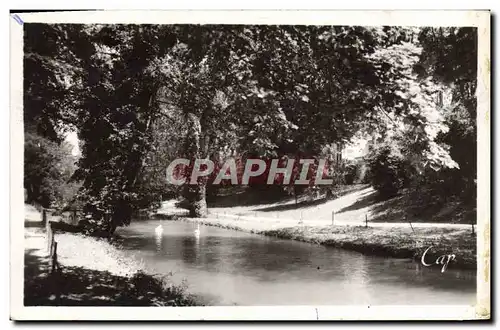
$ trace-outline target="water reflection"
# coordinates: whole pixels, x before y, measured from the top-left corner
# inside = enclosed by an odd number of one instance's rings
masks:
[[[155,233],[155,237],[156,251],[158,254],[162,249],[162,244],[163,234],[161,233]]]
[[[366,256],[359,253],[293,241],[277,239],[211,227],[201,226],[201,235],[197,238],[193,233],[195,226],[189,223],[171,222],[164,224],[165,234],[153,238],[150,234],[156,222],[137,223],[119,231],[124,238],[124,247],[140,255],[155,272],[172,272],[181,274],[188,280],[190,291],[212,297],[218,296],[221,304],[296,304],[441,304],[474,303],[475,289],[475,276],[473,272],[466,272],[449,269],[444,273],[407,260]]]

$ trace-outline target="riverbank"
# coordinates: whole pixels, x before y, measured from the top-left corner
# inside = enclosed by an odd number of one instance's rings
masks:
[[[416,228],[412,229],[401,227],[387,228],[379,227],[343,226],[331,227],[295,227],[264,231],[259,233],[286,239],[291,239],[340,248],[356,251],[364,254],[390,257],[415,259],[420,262],[423,254],[429,248],[424,259],[427,264],[431,264],[435,267],[442,267],[442,265],[435,265],[436,261],[440,256],[454,254],[455,258],[447,267],[461,269],[475,269],[477,264],[476,257],[476,236],[471,234],[470,230],[447,228]]]
[[[53,273],[49,272],[49,261],[45,251],[46,247],[45,233],[39,228],[28,228],[25,235],[25,281],[24,302],[25,306],[189,306],[198,305],[194,297],[186,293],[186,288],[173,285],[166,276],[146,274],[140,262],[129,257],[107,241],[72,233],[57,233],[55,239],[58,243],[57,253],[60,270]]]
[[[189,221],[196,221],[206,225],[254,233],[286,239],[291,239],[356,251],[366,254],[398,258],[420,259],[425,251],[431,247],[426,255],[433,263],[441,255],[455,254],[455,260],[450,263],[450,268],[475,269],[477,266],[475,225],[463,220],[469,217],[473,209],[468,210],[466,217],[460,208],[453,204],[439,210],[425,210],[420,207],[418,217],[412,208],[413,204],[404,202],[408,196],[404,195],[384,200],[380,199],[377,192],[368,185],[344,186],[336,199],[321,198],[310,201],[306,200],[295,203],[292,199],[266,204],[258,204],[248,205],[242,202],[241,198],[209,208],[208,217],[203,219],[193,219],[185,218],[186,210],[179,209],[174,201],[165,201],[157,214],[159,218],[168,219],[184,218]]]
[[[420,226],[412,228],[407,224],[390,224],[393,226],[349,226],[345,225],[325,226],[308,226],[302,225],[286,226],[289,222],[272,222],[257,218],[252,219],[248,217],[233,218],[227,217],[213,218],[209,217],[204,219],[178,218],[179,220],[196,222],[205,225],[248,232],[285,239],[290,239],[355,251],[368,255],[373,255],[397,258],[404,258],[420,260],[425,250],[431,247],[426,255],[425,261],[433,264],[440,255],[455,254],[455,260],[451,261],[448,267],[458,269],[475,269],[477,264],[476,253],[477,249],[476,242],[476,234],[472,234],[470,228],[454,226],[446,227],[428,227]]]

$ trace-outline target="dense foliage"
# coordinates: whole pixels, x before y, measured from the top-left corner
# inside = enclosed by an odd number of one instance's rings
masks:
[[[425,28],[420,31],[418,36],[420,48],[419,54],[412,66],[413,74],[417,75],[416,81],[424,81],[434,92],[416,94],[415,98],[433,97],[432,104],[428,108],[426,116],[432,118],[432,124],[422,128],[433,135],[433,140],[420,139],[414,131],[418,126],[410,126],[412,134],[403,129],[395,131],[389,130],[390,134],[374,140],[369,157],[373,183],[385,196],[390,196],[405,188],[409,188],[413,198],[421,200],[423,205],[442,205],[451,200],[456,200],[469,205],[475,205],[477,148],[476,141],[476,88],[477,38],[475,28]],[[423,165],[407,166],[419,156],[425,156],[428,160]],[[390,120],[388,125],[397,125],[394,121]]]
[[[176,157],[209,159],[222,164],[227,158],[334,158],[332,145],[342,145],[359,133],[372,137],[370,162],[374,186],[391,195],[407,184],[406,178],[431,171],[439,171],[451,178],[460,176],[463,191],[473,191],[472,175],[475,162],[461,152],[458,141],[475,145],[475,128],[469,129],[475,117],[474,72],[475,55],[463,49],[474,44],[475,36],[473,29],[426,29],[391,27],[331,26],[129,25],[56,25],[26,24],[25,29],[25,66],[32,73],[25,81],[25,123],[35,126],[35,131],[58,144],[63,127],[71,127],[77,130],[82,152],[74,178],[83,182],[79,195],[94,227],[113,232],[117,226],[129,224],[135,211],[155,206],[167,195],[183,195],[192,216],[206,216],[207,179],[180,188],[168,185],[165,178],[166,165]],[[346,168],[332,167],[328,171],[339,182],[344,181]],[[451,105],[444,105],[441,98],[451,91],[453,98]],[[464,51],[471,60],[468,65],[458,58]]]
[[[75,169],[76,158],[71,154],[71,148],[68,144],[64,143],[60,145],[35,133],[28,131],[25,135],[24,170],[24,184],[26,191],[26,202],[40,205],[44,207],[50,207],[56,205],[62,207],[71,202],[79,187],[79,184],[71,181],[71,177]]]

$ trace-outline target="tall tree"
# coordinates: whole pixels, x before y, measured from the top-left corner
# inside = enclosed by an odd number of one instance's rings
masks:
[[[144,165],[145,158],[150,150],[154,125],[161,110],[156,100],[160,84],[153,79],[151,64],[154,58],[161,56],[174,40],[169,33],[168,28],[144,25],[96,25],[82,27],[82,42],[87,44],[79,55],[86,70],[81,77],[82,84],[80,92],[82,101],[78,113],[79,121],[79,137],[83,141],[82,154],[76,176],[84,181],[81,197],[87,200],[84,211],[90,214],[98,227],[111,233],[119,226],[129,224],[134,211],[138,209],[141,192],[137,190],[137,181]]]
[[[24,25],[24,59],[23,63],[24,77],[23,117],[24,121],[24,185],[27,192],[27,203],[37,202],[46,207],[50,206],[54,203],[62,204],[71,198],[77,185],[68,182],[74,169],[75,158],[71,154],[71,150],[63,140],[68,130],[74,129],[75,119],[74,99],[79,96],[73,94],[72,86],[76,73],[82,69],[75,62],[74,43],[68,42],[74,30],[71,26],[65,26],[54,24],[44,24],[30,23]]]
[[[439,95],[443,113],[449,126],[449,130],[440,135],[439,139],[450,146],[450,155],[458,164],[460,168],[444,172],[440,180],[444,185],[444,189],[450,194],[460,196],[464,201],[475,203],[476,197],[477,129],[476,118],[477,100],[476,96],[477,78],[477,29],[470,27],[453,27],[443,28],[426,28],[421,31],[419,39],[423,47],[423,51],[420,58],[420,64],[421,74],[430,76],[433,80],[446,86],[446,90]]]
[[[77,126],[82,152],[74,179],[84,180],[80,195],[86,201],[85,208],[97,227],[112,232],[119,226],[128,224],[137,209],[146,207],[158,199],[162,189],[153,182],[165,182],[164,173],[158,169],[178,154],[193,160],[198,158],[220,161],[237,153],[245,158],[296,157],[318,158],[334,143],[346,142],[360,130],[380,135],[381,139],[397,141],[390,147],[411,161],[414,169],[456,167],[441,139],[437,139],[448,129],[442,112],[435,110],[436,94],[443,90],[443,83],[427,79],[429,69],[436,77],[440,75],[438,55],[430,57],[428,44],[419,29],[383,27],[379,28],[330,26],[130,25],[55,25],[43,27],[49,43],[45,46],[32,41],[27,53],[28,66],[43,65],[42,75],[33,77],[26,87],[30,92],[30,122],[38,126],[37,130],[56,139],[58,122]],[[182,188],[192,216],[206,216],[206,177],[195,183],[188,183]],[[50,83],[47,88],[41,88],[41,81]],[[42,103],[44,109],[41,113],[36,107]],[[458,76],[447,80],[461,81]],[[461,88],[472,87],[466,83]]]

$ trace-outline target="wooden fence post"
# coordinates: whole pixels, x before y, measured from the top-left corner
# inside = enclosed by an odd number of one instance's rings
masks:
[[[52,265],[51,270],[52,274],[57,268],[57,242],[54,241],[53,244],[53,250],[51,256],[51,261]]]
[[[335,212],[333,209],[332,214],[332,227],[334,224],[334,218]]]
[[[413,233],[415,233],[415,231],[412,225],[411,220],[409,223]]]
[[[405,215],[404,218],[405,221],[408,221],[409,224],[413,233],[415,233],[414,227],[413,226],[410,219],[409,221],[407,215]]]
[[[365,227],[369,227],[368,226],[367,213],[366,215],[365,213]]]
[[[51,251],[53,236],[53,234],[50,222],[48,221],[46,213],[46,211],[44,208],[43,213],[43,218],[44,218],[46,223],[45,223],[47,239],[47,249],[50,256]]]
[[[50,235],[50,231],[48,228],[46,232],[47,238],[47,251],[49,254],[50,257],[51,239]]]

